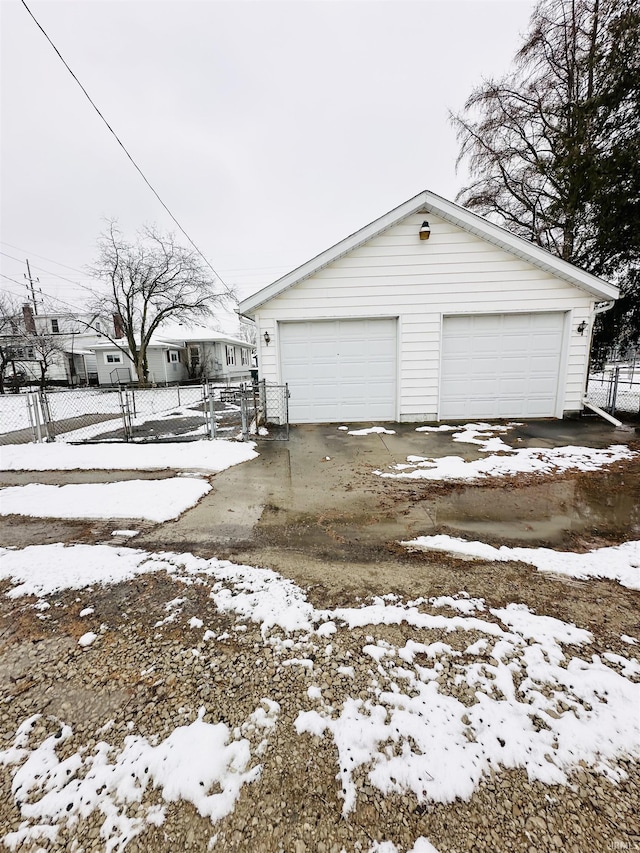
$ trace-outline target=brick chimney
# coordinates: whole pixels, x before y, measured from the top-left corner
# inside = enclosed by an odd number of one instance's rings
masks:
[[[113,314],[113,319],[114,335],[115,339],[120,339],[125,336],[124,331],[124,326],[123,321],[121,315],[116,313],[117,314]]]
[[[22,308],[23,318],[26,332],[33,335],[37,334],[33,311],[31,306],[28,304],[24,304]]]

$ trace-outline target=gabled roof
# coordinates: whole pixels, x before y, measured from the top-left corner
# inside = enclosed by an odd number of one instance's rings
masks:
[[[429,191],[425,190],[367,225],[338,243],[241,302],[238,308],[238,313],[251,316],[252,312],[287,289],[294,286],[414,213],[434,214],[454,225],[487,241],[547,272],[585,291],[600,300],[618,299],[619,291],[617,287],[553,255],[545,250],[474,213]]]

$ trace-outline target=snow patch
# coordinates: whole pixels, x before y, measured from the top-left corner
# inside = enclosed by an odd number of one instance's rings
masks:
[[[139,518],[157,522],[161,522],[176,518],[187,509],[195,505],[212,488],[206,481],[174,477],[160,480],[130,480],[106,483],[54,485],[33,484],[10,487],[0,490],[1,507],[0,515],[18,515],[51,518]],[[137,531],[115,531],[112,535],[134,536]]]
[[[516,561],[526,563],[543,572],[561,574],[579,579],[600,578],[615,580],[624,586],[634,589],[640,589],[640,541],[631,541],[620,545],[594,549],[586,553],[566,552],[545,548],[501,547],[497,548],[478,541],[469,541],[445,535],[434,535],[401,542],[407,549],[441,551],[465,558],[478,559],[489,561]]]
[[[216,439],[198,441],[155,444],[126,444],[74,445],[59,443],[9,445],[3,446],[2,461],[3,470],[130,470],[196,469],[217,472],[258,456],[253,442],[236,443]]]
[[[491,455],[480,460],[468,461],[458,456],[448,456],[396,464],[386,471],[375,470],[375,474],[384,478],[423,479],[442,481],[455,480],[471,481],[493,477],[506,477],[524,473],[547,474],[571,470],[594,471],[615,462],[634,458],[638,454],[624,445],[613,445],[604,449],[568,446],[556,448],[527,448],[514,450],[504,443],[498,449],[491,439],[491,444],[485,443],[484,450],[501,449],[505,455]]]
[[[142,812],[131,807],[141,802],[147,789],[159,788],[166,803],[185,800],[193,804],[201,816],[216,822],[231,812],[243,786],[258,779],[262,766],[253,764],[248,740],[232,733],[224,723],[211,724],[203,722],[204,708],[197,719],[189,725],[177,727],[166,739],[155,745],[140,735],[128,735],[119,749],[101,740],[90,753],[83,748],[61,760],[56,752],[73,736],[72,728],[63,724],[57,733],[38,741],[32,735],[38,716],[28,719],[18,730],[12,747],[0,752],[0,765],[13,767],[12,794],[25,822],[21,828],[22,836],[31,838],[49,831],[55,836],[60,826],[72,826],[80,818],[98,810],[104,817],[101,833],[109,849],[120,848],[143,831],[146,823],[161,824],[164,819],[164,809],[154,806]],[[19,839],[5,836],[4,841],[17,846]]]

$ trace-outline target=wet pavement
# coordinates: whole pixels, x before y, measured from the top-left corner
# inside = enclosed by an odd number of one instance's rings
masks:
[[[302,552],[310,556],[339,561],[379,559],[381,550],[391,549],[397,541],[421,535],[446,532],[495,544],[528,544],[570,548],[578,541],[625,540],[640,534],[640,479],[637,466],[627,464],[585,474],[578,473],[542,478],[520,477],[510,480],[486,480],[474,485],[381,479],[372,472],[404,461],[408,455],[432,456],[457,455],[469,460],[485,457],[478,445],[451,442],[451,433],[417,433],[414,425],[390,425],[396,434],[349,435],[332,424],[292,427],[290,442],[264,442],[259,445],[260,458],[215,475],[212,492],[179,519],[138,538],[135,544],[254,559],[271,550]],[[600,447],[629,442],[636,434],[595,422],[545,421],[514,427],[504,438],[510,445],[520,447],[547,447],[573,445]]]

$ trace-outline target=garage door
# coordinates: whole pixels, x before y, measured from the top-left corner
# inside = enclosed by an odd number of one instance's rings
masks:
[[[396,419],[396,321],[391,319],[379,320],[344,320],[282,323],[279,327],[280,355],[283,379],[290,385],[290,419],[291,423],[352,422]]]
[[[444,318],[441,374],[440,419],[540,417],[555,416],[565,315],[561,313],[516,314],[453,316]]]

